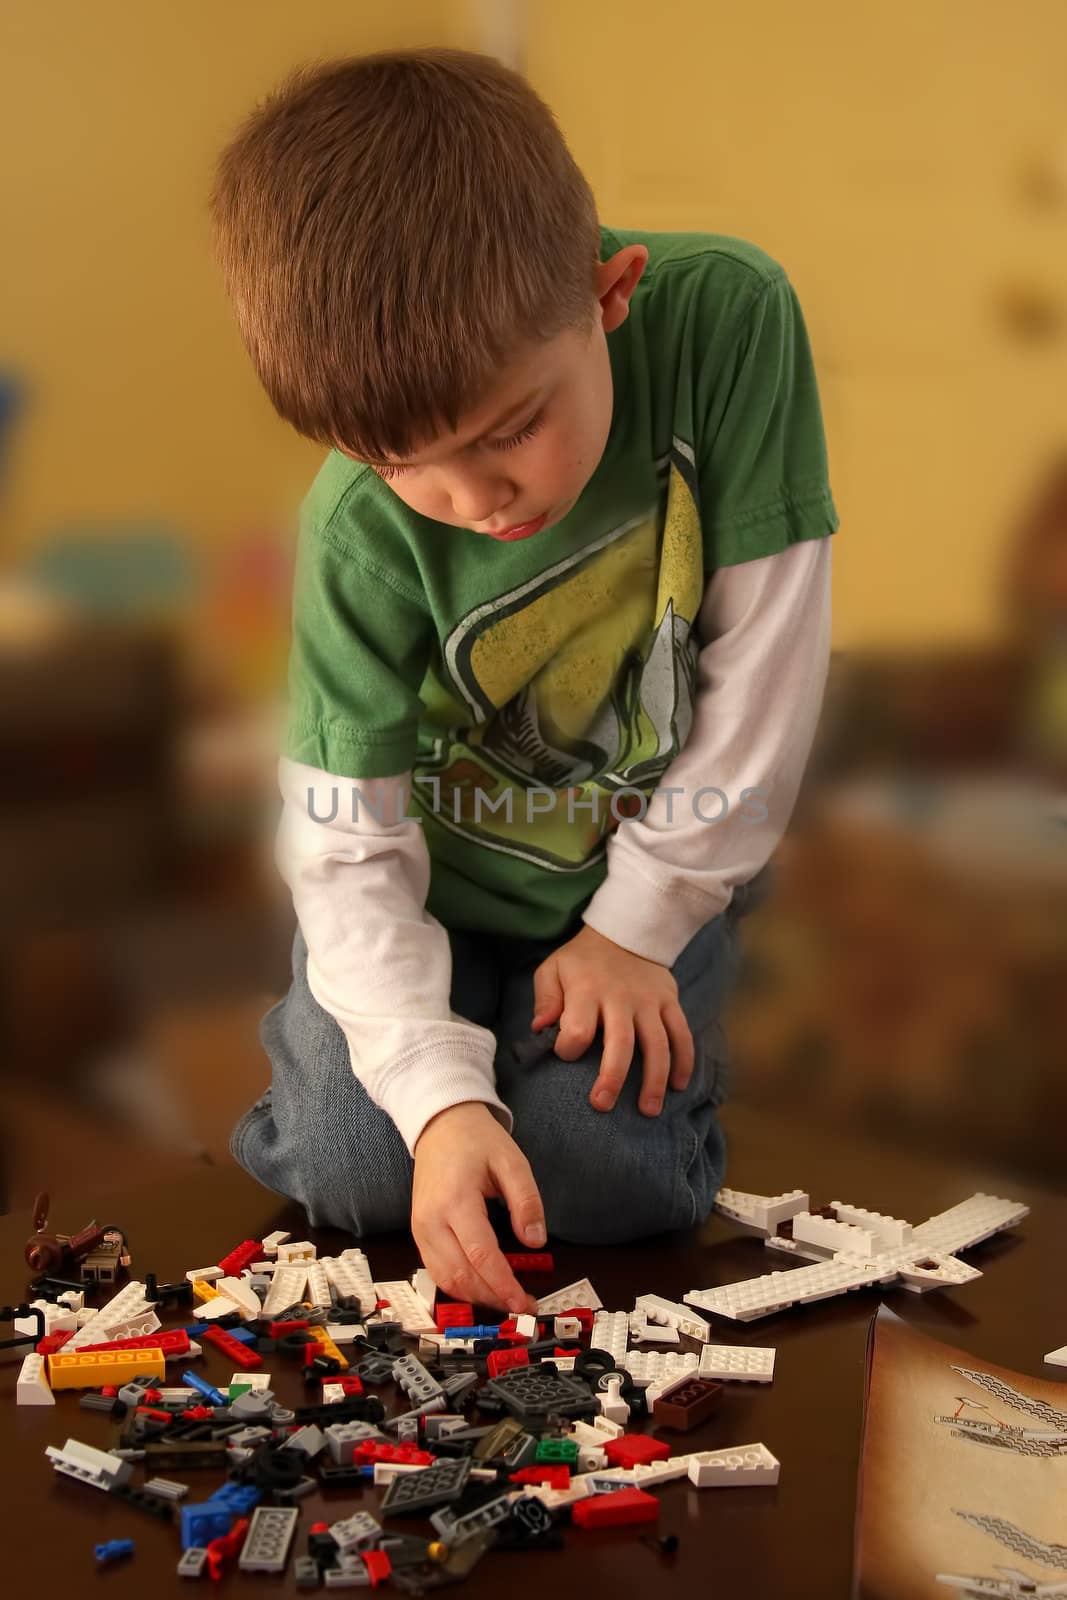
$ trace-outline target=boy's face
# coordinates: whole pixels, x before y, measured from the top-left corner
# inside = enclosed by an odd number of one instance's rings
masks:
[[[443,435],[404,462],[370,463],[405,504],[426,518],[503,540],[531,537],[561,520],[576,502],[598,465],[611,429],[614,395],[606,335],[625,320],[630,298],[649,258],[646,247],[632,244],[598,266],[597,300],[591,332],[569,331],[529,348],[503,372],[486,402],[463,418],[457,432]]]

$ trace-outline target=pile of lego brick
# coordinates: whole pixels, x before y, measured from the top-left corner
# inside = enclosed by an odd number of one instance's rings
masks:
[[[229,1565],[245,1573],[283,1572],[291,1559],[299,1586],[351,1587],[390,1582],[413,1593],[462,1579],[488,1551],[558,1549],[566,1527],[656,1525],[661,1505],[653,1491],[677,1478],[699,1487],[776,1484],[780,1465],[763,1443],[677,1454],[644,1426],[687,1431],[715,1409],[723,1382],[770,1382],[774,1351],[711,1344],[708,1323],[690,1307],[645,1294],[630,1311],[607,1311],[586,1279],[541,1297],[535,1314],[479,1325],[470,1306],[443,1301],[423,1268],[408,1282],[376,1282],[360,1249],[319,1260],[314,1246],[279,1233],[261,1241],[245,1241],[215,1266],[191,1269],[178,1283],[130,1282],[96,1312],[71,1287],[39,1282],[41,1297],[15,1329],[35,1342],[18,1378],[19,1404],[54,1404],[62,1390],[82,1391],[81,1408],[106,1413],[116,1430],[112,1447],[103,1450],[71,1438],[46,1450],[56,1470],[122,1500],[135,1512],[172,1523],[180,1541],[179,1575],[219,1577]],[[371,1510],[341,1503],[334,1519],[310,1521],[302,1550],[293,1552],[305,1496],[359,1495],[371,1486],[384,1491]],[[284,1405],[264,1363],[302,1378],[307,1404]],[[118,1538],[95,1548],[100,1565],[133,1553],[134,1541]],[[192,1369],[199,1356],[236,1369],[228,1380],[211,1381]],[[520,1273],[553,1270],[550,1256],[509,1257]],[[197,1494],[191,1482],[206,1469],[226,1475],[214,1492]],[[419,1537],[403,1519],[426,1518],[433,1532]],[[175,1326],[162,1329],[159,1310],[174,1310]],[[660,1351],[631,1348],[640,1342],[678,1346]]]

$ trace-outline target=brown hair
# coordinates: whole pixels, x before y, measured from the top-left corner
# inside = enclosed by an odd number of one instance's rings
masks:
[[[249,115],[220,157],[210,200],[215,250],[247,350],[276,411],[306,437],[374,459],[412,454],[482,401],[496,374],[526,344],[593,325],[600,240],[594,199],[549,109],[521,76],[491,57],[446,47],[386,52],[300,67]]]

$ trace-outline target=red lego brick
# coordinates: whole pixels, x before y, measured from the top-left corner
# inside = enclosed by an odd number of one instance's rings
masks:
[[[104,1396],[110,1398],[115,1398],[117,1395],[117,1386],[113,1385],[104,1385],[101,1389],[100,1393]]]
[[[277,1339],[289,1333],[305,1330],[311,1326],[307,1319],[295,1319],[291,1321],[270,1323],[268,1331],[270,1338]]]
[[[359,1376],[353,1373],[342,1373],[322,1379],[324,1383],[328,1382],[338,1384],[346,1395],[360,1395],[364,1393],[364,1386]]]
[[[125,1339],[77,1347],[80,1353],[90,1353],[143,1348],[161,1348],[165,1356],[174,1356],[187,1353],[190,1348],[189,1336],[183,1328],[177,1329],[159,1330],[153,1334],[136,1336]]]
[[[577,1501],[571,1508],[572,1520],[577,1526],[591,1528],[657,1522],[659,1514],[659,1503],[656,1497],[638,1488],[629,1488],[591,1496]]]
[[[495,1378],[505,1371],[516,1367],[529,1365],[529,1354],[525,1348],[519,1347],[509,1350],[495,1350],[489,1353],[486,1359],[487,1371],[490,1378]]]
[[[242,1271],[254,1261],[262,1259],[262,1245],[260,1241],[245,1240],[227,1255],[220,1260],[218,1265],[226,1276],[239,1277]]]
[[[645,1464],[669,1458],[672,1449],[668,1443],[643,1434],[628,1433],[606,1441],[603,1447],[608,1461],[612,1466],[629,1467],[639,1464]]]
[[[159,1408],[143,1405],[139,1405],[135,1409],[138,1414],[146,1415],[155,1420],[165,1422],[169,1424],[173,1419],[173,1413]]]
[[[543,1463],[528,1466],[509,1475],[510,1481],[525,1484],[546,1484],[550,1487],[558,1489],[566,1489],[570,1483],[571,1473],[568,1465]]]
[[[226,1563],[240,1552],[249,1528],[250,1522],[246,1516],[235,1521],[228,1533],[210,1542],[207,1546],[207,1562],[209,1577],[217,1580],[222,1576]]]
[[[181,1414],[184,1419],[200,1421],[214,1419],[214,1408],[203,1405],[196,1405],[185,1409]]]
[[[156,1388],[148,1388],[143,1394],[142,1399],[145,1404],[152,1405],[157,1405],[163,1398],[161,1391]]]
[[[368,1550],[361,1552],[362,1559],[367,1571],[372,1586],[376,1587],[380,1583],[388,1580],[392,1571],[391,1561],[387,1552],[382,1550]]]
[[[437,1330],[443,1333],[447,1328],[455,1326],[472,1326],[475,1322],[473,1306],[466,1303],[439,1301],[434,1309],[434,1319]]]
[[[241,1341],[233,1338],[228,1331],[213,1324],[205,1327],[202,1337],[204,1341],[212,1344],[241,1370],[256,1370],[262,1368],[262,1356]]]
[[[550,1273],[554,1271],[553,1256],[549,1253],[505,1253],[505,1259],[514,1272],[523,1272],[535,1274],[544,1273]]]
[[[379,1461],[422,1466],[430,1466],[436,1459],[432,1454],[410,1443],[393,1444],[383,1440],[368,1439],[360,1442],[354,1449],[354,1459],[361,1463],[368,1464]]]
[[[45,1335],[35,1346],[36,1352],[42,1356],[46,1356],[57,1352],[71,1339],[73,1330],[62,1330]]]
[[[309,1530],[309,1534],[320,1534],[329,1532],[330,1524],[325,1521],[313,1522]]]

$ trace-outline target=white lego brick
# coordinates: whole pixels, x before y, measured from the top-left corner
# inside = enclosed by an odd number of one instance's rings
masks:
[[[158,1388],[162,1404],[175,1405],[198,1404],[201,1398],[198,1391],[191,1387],[181,1386],[165,1386]]]
[[[270,1318],[278,1315],[293,1305],[301,1302],[307,1281],[307,1268],[304,1262],[280,1263],[275,1270],[270,1288],[264,1300],[261,1313],[264,1318]]]
[[[234,1301],[220,1294],[211,1300],[193,1308],[193,1317],[199,1321],[212,1322],[236,1313],[246,1318],[247,1313]]]
[[[84,1291],[78,1290],[66,1290],[58,1296],[58,1304],[65,1307],[70,1311],[76,1313],[82,1310],[85,1304]]]
[[[131,1464],[121,1458],[69,1438],[62,1448],[47,1445],[45,1453],[56,1471],[106,1491],[127,1482],[131,1475]]]
[[[284,1230],[276,1230],[262,1239],[261,1243],[265,1254],[269,1256],[276,1256],[279,1246],[291,1238],[291,1234]]]
[[[710,1330],[707,1321],[691,1311],[688,1305],[675,1302],[653,1294],[646,1294],[638,1297],[635,1303],[635,1311],[644,1312],[649,1322],[672,1327],[691,1338],[703,1342],[710,1338]]]
[[[602,1431],[593,1426],[591,1422],[583,1419],[574,1419],[568,1422],[569,1434],[580,1446],[587,1446],[599,1450],[603,1450],[608,1436]]]
[[[621,1395],[622,1376],[607,1380],[606,1389],[596,1391],[596,1399],[602,1416],[619,1425],[625,1427],[630,1417],[629,1404]]]
[[[896,1266],[903,1287],[914,1292],[924,1292],[932,1288],[958,1286],[970,1282],[983,1275],[979,1270],[951,1255],[939,1255],[932,1252],[916,1253],[914,1245],[903,1250],[904,1259],[897,1264],[897,1254],[875,1258],[890,1266]]]
[[[680,1332],[676,1326],[665,1323],[656,1323],[649,1320],[646,1312],[639,1308],[629,1315],[629,1332],[631,1341],[636,1344],[665,1344],[676,1345],[680,1344]]]
[[[366,1316],[373,1314],[376,1303],[376,1294],[367,1259],[360,1250],[350,1250],[335,1258],[331,1257],[323,1258],[323,1266],[338,1303],[359,1310],[360,1314]]]
[[[794,1244],[813,1246],[827,1257],[842,1252],[868,1259],[877,1253],[872,1233],[840,1221],[802,1211],[793,1218],[792,1237]]]
[[[722,1450],[693,1453],[689,1459],[688,1474],[691,1482],[698,1488],[735,1486],[740,1487],[778,1484],[780,1463],[761,1442]]]
[[[575,1317],[565,1316],[555,1316],[553,1320],[553,1328],[554,1336],[559,1339],[571,1339],[580,1337],[581,1331],[581,1320]]]
[[[438,1332],[436,1327],[424,1304],[408,1282],[401,1280],[375,1283],[376,1298],[389,1302],[389,1320],[399,1320],[404,1332],[414,1336]]]
[[[352,1343],[358,1338],[364,1338],[366,1330],[363,1324],[348,1323],[344,1324],[327,1322],[324,1326],[324,1330],[334,1343],[340,1346],[345,1344]]]
[[[279,1264],[301,1261],[311,1261],[317,1259],[317,1247],[309,1241],[290,1241],[278,1245],[276,1255]]]
[[[159,1318],[145,1297],[147,1287],[141,1281],[131,1280],[87,1321],[81,1324],[64,1347],[69,1353],[87,1344],[107,1342],[122,1338],[135,1337],[155,1331],[161,1326]]]
[[[1067,1366],[1067,1345],[1064,1346],[1050,1352],[1044,1356],[1044,1361],[1049,1364],[1060,1366]]]
[[[248,1269],[249,1275],[268,1276],[274,1272],[276,1264],[274,1260],[268,1259],[263,1260],[251,1263]]]
[[[428,1270],[424,1266],[420,1266],[413,1275],[411,1281],[412,1288],[424,1305],[432,1321],[437,1292],[437,1287]]]
[[[215,1284],[218,1294],[234,1302],[245,1320],[259,1319],[263,1314],[263,1304],[258,1296],[245,1279],[231,1276],[225,1276]]]
[[[603,1447],[596,1447],[588,1445],[580,1445],[578,1450],[577,1467],[579,1473],[590,1473],[605,1469],[607,1460]]]
[[[600,1412],[589,1419],[592,1428],[603,1437],[612,1438],[620,1437],[626,1430],[625,1426],[615,1423]]]
[[[998,1232],[1014,1225],[1029,1215],[1029,1207],[1024,1204],[979,1192],[953,1207],[930,1218],[913,1229],[912,1242],[934,1253],[953,1254],[983,1241]]]
[[[795,1270],[773,1272],[741,1282],[705,1290],[692,1290],[683,1297],[686,1302],[716,1315],[739,1321],[748,1321],[798,1303],[807,1303],[874,1283],[891,1281],[896,1272],[879,1267],[878,1263],[846,1258]]]
[[[314,1307],[329,1308],[332,1304],[332,1299],[329,1281],[323,1263],[317,1260],[308,1263],[308,1277],[306,1297]]]
[[[16,1386],[16,1405],[55,1405],[55,1399],[47,1379],[43,1357],[36,1353],[29,1353],[24,1358],[18,1376]]]
[[[553,1363],[559,1372],[568,1372],[573,1371],[577,1356],[571,1355],[564,1357],[553,1357]],[[470,1344],[473,1351],[474,1340]]]
[[[262,1371],[237,1371],[230,1376],[229,1384],[242,1384],[248,1386],[255,1392],[259,1392],[271,1389],[271,1379],[270,1374]]]
[[[607,1468],[589,1475],[593,1481],[590,1487],[595,1490],[597,1482],[602,1482],[606,1485],[623,1484],[650,1489],[685,1476],[689,1470],[692,1457],[688,1454],[680,1454],[659,1461]]]
[[[720,1381],[732,1381],[768,1383],[773,1379],[776,1352],[774,1348],[714,1345],[708,1344],[701,1351],[698,1372],[699,1376]]]
[[[523,1313],[516,1317],[516,1333],[525,1338],[530,1339],[536,1338],[537,1330],[537,1319],[533,1314]]]
[[[869,1231],[876,1241],[878,1249],[902,1247],[911,1243],[912,1227],[909,1222],[861,1208],[834,1201],[830,1203],[839,1221]]]
[[[629,1339],[629,1314],[624,1311],[607,1311],[602,1309],[596,1312],[593,1321],[591,1347],[606,1351],[611,1354],[617,1363],[627,1350]]]
[[[321,1396],[323,1404],[341,1403],[346,1399],[346,1390],[341,1384],[324,1382],[322,1386]]]
[[[185,1277],[190,1283],[199,1280],[209,1283],[213,1283],[225,1275],[224,1270],[216,1265],[186,1270]]]
[[[698,1364],[698,1355],[693,1352],[662,1352],[629,1350],[619,1363],[630,1375],[636,1385],[642,1387],[666,1377],[696,1372]]]
[[[714,1209],[723,1216],[765,1234],[773,1233],[781,1223],[810,1208],[810,1197],[806,1192],[796,1190],[773,1196],[764,1196],[726,1188],[721,1188],[718,1193]]]
[[[563,1313],[575,1308],[583,1308],[597,1310],[602,1309],[602,1302],[588,1279],[582,1279],[559,1290],[553,1292],[539,1299],[536,1304],[538,1313],[543,1315]]]

